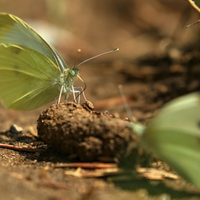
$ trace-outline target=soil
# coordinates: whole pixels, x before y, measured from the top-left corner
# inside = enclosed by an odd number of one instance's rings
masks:
[[[62,103],[58,105],[54,104],[48,109],[44,112],[42,112],[38,120],[38,124],[37,128],[39,137],[53,150],[70,156],[70,157],[77,158],[82,161],[86,162],[91,161],[109,161],[113,162],[113,159],[121,157],[125,154],[125,147],[129,145],[129,144],[132,139],[130,132],[130,128],[128,128],[128,122],[119,119],[113,118],[108,112],[102,113],[93,111],[90,107],[91,103],[86,102],[83,106],[72,102],[67,103]]]
[[[154,160],[149,163],[142,150],[138,147],[137,138],[133,137],[128,128],[129,121],[123,118],[129,117],[126,111],[118,89],[119,84],[123,84],[124,92],[135,120],[143,124],[147,124],[161,107],[167,102],[177,97],[191,92],[200,90],[200,74],[199,25],[186,29],[186,25],[195,21],[199,17],[186,1],[154,0],[138,1],[130,0],[125,2],[116,0],[114,6],[107,1],[95,2],[91,0],[86,4],[81,1],[69,2],[70,10],[59,12],[53,11],[55,7],[40,0],[34,1],[17,0],[11,4],[6,1],[0,0],[0,11],[14,14],[24,19],[31,19],[35,21],[42,20],[43,25],[47,22],[58,27],[62,27],[55,43],[58,50],[63,56],[69,66],[73,66],[76,55],[77,49],[81,48],[83,52],[78,56],[79,61],[111,48],[119,47],[120,51],[102,57],[80,66],[82,78],[87,85],[85,92],[87,99],[93,103],[87,104],[81,98],[82,105],[76,104],[69,99],[68,103],[61,103],[61,107],[57,109],[56,104],[50,104],[36,110],[24,112],[10,110],[0,107],[0,143],[12,146],[0,147],[0,199],[45,199],[56,200],[113,199],[117,200],[134,199],[200,199],[200,190],[180,178],[172,177],[177,174],[162,161]],[[118,171],[117,165],[122,162],[130,144],[137,150],[130,157],[132,172],[121,175]],[[144,176],[144,172],[140,172],[138,166],[157,170],[155,174],[151,177]],[[80,163],[95,163],[96,165],[89,169],[80,164],[70,168],[65,164]],[[101,163],[106,168],[110,167],[114,171],[108,171],[96,164]],[[75,86],[83,86],[82,81],[77,81]],[[70,34],[63,36],[62,31],[70,31]],[[96,177],[99,172],[100,179]],[[62,20],[67,18],[67,22]],[[161,172],[166,174],[161,176]]]

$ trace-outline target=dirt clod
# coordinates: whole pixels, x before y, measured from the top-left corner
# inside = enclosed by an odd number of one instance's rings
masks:
[[[133,139],[130,133],[128,126],[128,122],[121,119],[114,118],[110,113],[106,112],[102,113],[92,110],[94,106],[87,106],[87,103],[82,106],[73,102],[66,103],[61,103],[57,108],[57,104],[53,104],[50,108],[42,112],[38,120],[38,134],[47,145],[52,149],[59,152],[70,155],[75,155],[83,161],[94,161],[100,159],[104,157],[112,159],[117,157],[118,158],[125,154],[128,145]]]

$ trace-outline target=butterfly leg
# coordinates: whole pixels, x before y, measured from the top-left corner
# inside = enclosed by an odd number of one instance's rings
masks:
[[[73,97],[76,104],[77,102],[76,98],[75,93],[78,93],[78,91],[74,90],[74,87],[72,85],[72,89]]]
[[[57,103],[57,108],[60,103],[63,91],[64,87],[62,84],[60,91],[60,92]]]
[[[82,93],[78,90],[77,89],[78,96],[76,98],[78,97],[78,104],[80,104],[80,93]]]
[[[79,95],[75,98],[80,97],[81,93],[83,96],[85,101],[87,101],[87,99],[85,95],[84,91],[82,87],[73,87],[76,89],[80,89],[82,91],[76,90],[79,91]],[[78,93],[78,92],[77,91],[77,93]]]
[[[80,97],[81,91],[77,90],[74,90],[74,88],[78,88],[77,87],[73,87],[73,92],[74,100],[76,103],[80,104]],[[76,98],[75,93],[78,93],[78,95]],[[78,96],[78,101],[77,103],[77,98]]]

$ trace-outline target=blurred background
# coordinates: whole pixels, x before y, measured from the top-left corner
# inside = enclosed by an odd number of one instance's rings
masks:
[[[83,49],[78,58],[77,64],[90,57],[98,54],[118,47],[120,51],[100,57],[85,64],[80,66],[81,76],[87,85],[85,93],[88,99],[93,102],[97,110],[108,110],[115,113],[119,113],[123,116],[127,115],[121,100],[118,88],[118,84],[122,84],[130,105],[135,117],[141,120],[151,116],[153,111],[169,100],[183,94],[200,89],[198,78],[194,78],[193,74],[199,75],[198,67],[199,55],[199,42],[200,24],[186,29],[187,25],[199,19],[199,13],[189,4],[187,0],[145,0],[141,1],[135,0],[114,0],[110,1],[104,0],[89,0],[85,1],[77,0],[0,0],[0,11],[12,14],[17,16],[24,20],[57,49],[64,59],[69,67],[73,67],[77,56],[77,49]],[[192,70],[192,76],[188,77],[188,69],[184,67],[189,63],[193,63],[196,67],[194,73]],[[76,81],[76,85],[81,86],[85,86],[80,81]],[[190,52],[197,52],[191,55]]]
[[[194,38],[194,31],[197,27],[190,29],[185,28],[186,25],[198,19],[199,14],[190,6],[187,0],[146,0],[142,1],[132,0],[114,0],[110,2],[105,0],[98,1],[86,0],[88,1],[75,0],[77,1],[69,0],[17,0],[13,1],[9,0],[0,0],[0,11],[10,13],[16,15],[26,21],[32,26],[50,42],[59,48],[61,52],[68,62],[74,62],[74,57],[78,48],[82,48],[82,57],[87,58],[92,55],[118,47],[121,49],[116,56],[115,54],[100,58],[101,61],[117,60],[123,62],[129,63],[133,61],[137,58],[153,51],[163,51],[163,48],[170,44],[182,46],[192,42],[196,43],[196,38]]]

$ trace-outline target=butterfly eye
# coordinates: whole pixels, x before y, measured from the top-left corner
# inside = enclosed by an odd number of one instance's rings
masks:
[[[75,71],[72,69],[68,71],[70,72],[69,73],[73,76],[75,75]]]

